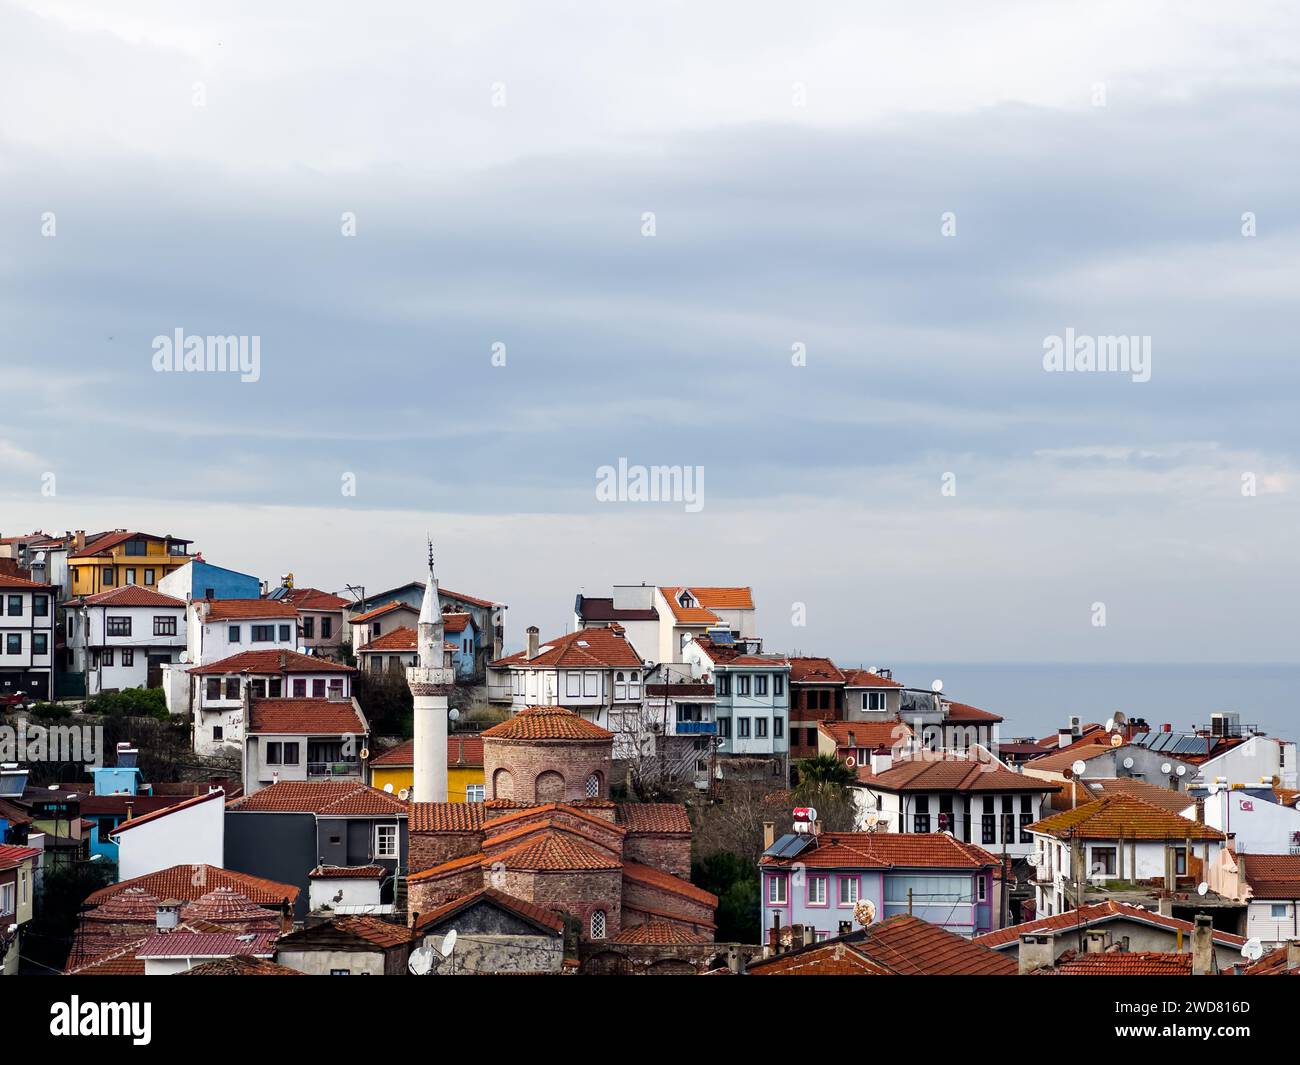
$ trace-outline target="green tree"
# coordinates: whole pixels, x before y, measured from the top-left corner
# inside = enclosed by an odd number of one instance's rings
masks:
[[[827,784],[846,787],[855,782],[856,778],[854,771],[843,762],[831,755],[822,754],[798,761],[796,765],[798,780],[796,788],[807,786],[814,787]]]

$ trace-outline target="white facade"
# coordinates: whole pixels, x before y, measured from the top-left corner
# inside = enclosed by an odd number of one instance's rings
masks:
[[[266,617],[209,618],[212,604],[202,599],[190,603],[187,621],[187,660],[192,665],[201,666],[247,651],[283,649],[300,652],[296,610],[290,605],[284,606],[284,616]],[[219,608],[225,601],[216,601]]]
[[[1251,899],[1247,907],[1246,937],[1260,939],[1267,950],[1295,939],[1300,939],[1300,907],[1294,899],[1261,900]]]
[[[1255,785],[1278,777],[1282,787],[1293,789],[1297,788],[1296,743],[1267,736],[1253,735],[1221,754],[1200,764],[1197,781],[1207,786],[1216,781],[1230,785]]]
[[[1220,791],[1204,799],[1205,822],[1225,833],[1235,835],[1235,850],[1243,854],[1290,854],[1300,847],[1300,810],[1279,804],[1269,792],[1268,797],[1242,789]]]
[[[53,588],[41,585],[33,586],[27,581],[0,579],[0,694],[21,690],[36,699],[49,700],[53,695],[54,615]]]
[[[392,907],[381,904],[381,880],[377,877],[346,877],[336,876],[322,877],[312,876],[309,882],[309,905],[311,911],[331,910],[337,913],[376,913],[391,911]]]
[[[925,831],[950,831],[957,839],[977,845],[999,856],[1006,854],[1016,858],[1025,858],[1036,852],[1034,838],[1023,830],[1025,826],[1036,822],[1049,811],[1044,808],[1045,794],[1029,792],[998,792],[896,793],[856,785],[853,790],[859,814],[859,829],[902,833],[919,831],[917,818],[929,819],[920,822]]]
[[[683,651],[683,659],[695,679],[711,679],[715,690],[714,714],[717,727],[718,753],[722,755],[773,756],[786,757],[789,751],[788,719],[789,713],[789,662],[781,655],[745,654],[742,661],[715,660],[701,644],[691,638]]]
[[[224,867],[224,794],[217,790],[213,797],[158,816],[138,819],[140,823],[124,822],[115,835],[118,843],[119,881],[145,875],[180,864]]]
[[[262,698],[351,698],[351,673],[343,670],[317,672],[203,674],[193,677],[194,750],[201,754],[217,754],[224,750],[243,750],[247,726],[247,696]]]
[[[68,643],[73,652],[74,670],[86,672],[88,696],[104,691],[148,687],[151,663],[159,668],[163,662],[178,662],[186,643],[185,604],[124,607],[105,603],[69,608],[67,612]]]

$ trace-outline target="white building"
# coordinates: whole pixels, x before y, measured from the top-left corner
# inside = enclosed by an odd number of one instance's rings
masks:
[[[0,695],[10,695],[21,691],[34,700],[50,700],[54,695],[54,624],[53,591],[52,586],[0,573]]]
[[[161,686],[163,664],[179,661],[186,644],[186,603],[139,585],[125,585],[69,602],[66,606],[68,644],[72,651],[73,669],[86,674],[87,696],[107,691]]]
[[[712,638],[691,636],[683,651],[683,659],[695,679],[714,683],[715,711],[719,755],[740,755],[771,759],[779,774],[787,762],[789,750],[788,722],[790,661],[783,655],[761,652],[761,642],[754,638],[724,643],[724,634],[715,632]]]
[[[735,638],[753,636],[757,633],[755,611],[751,589],[747,587],[660,587],[643,585],[615,585],[611,598],[591,598],[579,595],[575,605],[575,629],[607,627],[612,624],[621,626],[634,646],[658,663],[682,663],[684,649],[691,636],[703,636],[710,630],[727,631]]]
[[[399,628],[408,628],[414,632],[419,621],[420,607],[402,600],[393,600],[365,612],[348,617],[346,622],[350,627],[351,643],[354,648],[359,648]]]
[[[1261,787],[1253,789],[1222,789],[1204,798],[1204,818],[1206,823],[1234,838],[1234,849],[1241,854],[1285,854],[1300,853],[1300,809],[1279,803],[1271,789]]]
[[[222,868],[224,860],[224,792],[218,788],[204,795],[181,801],[174,805],[121,823],[111,834],[118,845],[119,880],[127,880],[157,872],[181,864],[198,866],[205,865]]]
[[[187,625],[187,660],[193,665],[204,665],[242,652],[281,649],[299,652],[298,614],[292,603],[259,599],[217,599],[191,601]]]
[[[268,649],[245,652],[189,669],[194,726],[194,749],[200,754],[214,754],[226,749],[243,750],[250,716],[249,706],[252,699],[316,699],[351,700],[354,669],[327,659],[307,656],[287,649]]]

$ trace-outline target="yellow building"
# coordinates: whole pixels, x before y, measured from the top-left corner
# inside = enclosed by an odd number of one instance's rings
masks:
[[[448,735],[448,794],[442,799],[449,802],[483,801],[485,797],[482,738],[478,734]],[[413,740],[406,741],[371,759],[368,764],[369,783],[374,787],[382,789],[391,784],[393,794],[411,788],[413,780]],[[417,796],[416,801],[432,801],[425,797]]]
[[[155,589],[159,580],[192,560],[187,550],[192,541],[169,536],[158,536],[141,532],[118,530],[100,534],[88,541],[83,533],[77,533],[68,558],[69,577],[66,592],[71,596],[87,596],[118,587],[134,585]]]

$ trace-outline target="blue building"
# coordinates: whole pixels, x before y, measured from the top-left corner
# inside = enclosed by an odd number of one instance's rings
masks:
[[[161,579],[158,584],[158,591],[178,599],[258,599],[261,595],[261,582],[257,577],[208,563],[200,556]]]

